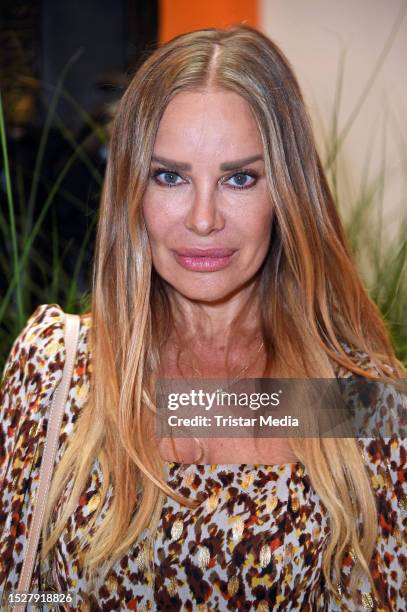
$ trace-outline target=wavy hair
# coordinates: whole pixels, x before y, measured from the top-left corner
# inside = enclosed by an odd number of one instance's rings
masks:
[[[177,494],[165,481],[164,464],[151,438],[155,414],[154,383],[160,362],[160,342],[174,323],[163,283],[153,269],[148,237],[142,214],[142,203],[150,172],[151,157],[161,117],[170,100],[180,92],[217,88],[237,93],[250,105],[262,138],[268,187],[275,211],[269,251],[261,271],[261,313],[267,360],[279,371],[293,371],[306,377],[333,378],[335,364],[368,379],[397,380],[406,370],[396,358],[385,323],[362,284],[348,246],[343,229],[318,156],[310,123],[296,78],[280,49],[263,34],[246,25],[226,29],[206,29],[180,35],[153,51],[133,77],[118,106],[113,125],[98,224],[92,292],[90,351],[92,362],[91,390],[68,446],[56,469],[46,511],[43,538],[43,559],[51,551],[84,490],[94,461],[99,460],[103,475],[101,503],[89,520],[77,555],[90,580],[107,571],[124,555],[147,526],[154,533],[166,495],[193,509],[200,503]],[[352,571],[351,593],[362,574],[366,574],[377,598],[377,592],[368,566],[377,536],[378,517],[374,493],[356,440],[350,438],[292,439],[291,446],[308,471],[312,485],[329,512],[331,530],[322,565],[327,587],[337,593],[331,574],[333,568],[339,577],[344,553],[352,546],[356,561]],[[360,368],[343,348],[343,341],[370,356],[378,368],[370,371]],[[363,537],[357,531],[358,512],[362,520]],[[68,497],[61,503],[68,483],[72,484]],[[59,510],[53,526],[51,520],[59,502]]]

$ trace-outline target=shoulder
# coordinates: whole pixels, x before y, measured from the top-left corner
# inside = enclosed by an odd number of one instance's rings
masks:
[[[40,404],[50,396],[61,378],[64,362],[64,313],[58,305],[40,305],[29,318],[25,326],[13,343],[4,368],[0,390],[0,445],[1,449],[0,464],[0,474],[4,477],[14,446],[17,442],[20,432],[25,431],[27,436],[34,433],[31,426],[39,421],[41,415]]]
[[[340,343],[348,358],[358,367],[367,373],[375,375],[380,375],[378,364],[368,353],[361,349],[350,345],[350,344],[342,340]],[[354,376],[353,372],[333,361],[332,364],[334,368],[336,376],[343,377]],[[383,363],[384,368],[390,375],[395,372],[389,364]]]
[[[58,304],[45,304],[39,306],[28,319],[24,327],[13,343],[4,367],[0,390],[0,482],[5,475],[15,446],[35,444],[51,398],[62,377],[65,360],[65,348],[64,335],[65,313]],[[81,318],[80,333],[81,350],[83,355],[88,326],[85,318]]]
[[[357,418],[358,431],[362,432],[367,437],[376,434],[384,438],[394,435],[403,439],[407,438],[407,378],[394,378],[395,371],[388,363],[382,363],[383,369],[390,377],[386,379],[383,378],[377,362],[365,352],[341,343],[347,355],[358,368],[369,375],[377,376],[381,380],[375,380],[365,377],[337,364],[334,368],[336,377],[341,379],[341,389],[348,407],[353,411]]]
[[[406,378],[390,381],[373,381],[358,375],[341,366],[336,369],[337,377],[350,379],[344,386],[347,406],[353,411],[358,439],[367,467],[372,476],[373,486],[379,495],[388,495],[399,510],[404,508],[405,516],[407,508],[407,383]],[[370,374],[380,375],[377,363],[365,352],[342,342],[343,349],[356,365]],[[384,364],[385,369],[392,373],[390,365]]]
[[[13,343],[3,370],[2,387],[6,384],[13,385],[13,392],[21,387],[24,381],[26,385],[33,379],[37,380],[45,370],[49,376],[48,383],[61,377],[65,359],[65,347],[64,336],[65,314],[62,308],[57,304],[45,304],[39,306],[28,319],[24,327]],[[80,334],[81,340],[86,339],[90,324],[90,317],[86,315],[80,315]]]
[[[55,304],[39,306],[29,318],[25,326],[15,340],[9,354],[3,371],[2,390],[6,387],[15,394],[21,392],[28,392],[31,383],[38,382],[46,367],[50,369],[55,378],[58,379],[63,367],[64,331],[64,314],[61,308]]]
[[[379,500],[379,505],[381,526],[385,525],[388,530],[387,522],[383,522],[382,513],[392,514],[398,527],[407,529],[407,382],[405,378],[387,382],[381,381],[372,381],[358,377],[354,377],[356,383],[351,385],[355,410],[359,411],[361,417],[358,422],[360,426],[361,436],[358,440],[368,471],[371,476],[373,487]],[[364,351],[353,351],[352,356],[360,367],[376,375],[381,375],[376,364]],[[392,369],[389,365],[385,366],[390,373]]]

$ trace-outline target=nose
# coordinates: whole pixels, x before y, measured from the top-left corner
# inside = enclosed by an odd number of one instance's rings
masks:
[[[215,191],[208,188],[206,189],[197,187],[191,201],[185,220],[185,226],[190,230],[199,235],[207,235],[216,230],[221,230],[225,224],[225,219],[219,208],[219,204],[217,195]]]

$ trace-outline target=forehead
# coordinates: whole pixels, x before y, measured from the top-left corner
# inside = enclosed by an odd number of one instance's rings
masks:
[[[186,152],[190,155],[198,154],[205,155],[233,155],[242,157],[262,151],[262,143],[258,127],[249,104],[240,96],[233,92],[221,90],[182,92],[175,95],[166,108],[161,119],[155,143],[154,150],[156,154],[167,155],[173,158]]]

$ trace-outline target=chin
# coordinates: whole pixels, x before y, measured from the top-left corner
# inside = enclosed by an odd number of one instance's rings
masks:
[[[218,282],[210,284],[205,284],[202,282],[192,282],[194,281],[180,283],[179,278],[177,283],[170,282],[168,281],[172,289],[191,301],[210,303],[219,302],[230,298],[235,294],[239,292],[242,288],[241,284],[237,285],[231,283],[226,285],[225,283]]]

